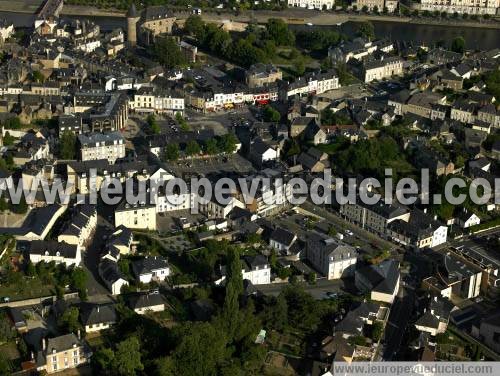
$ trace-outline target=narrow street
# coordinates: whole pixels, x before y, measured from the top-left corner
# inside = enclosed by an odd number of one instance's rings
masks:
[[[392,305],[383,340],[384,344],[382,356],[384,361],[397,360],[397,354],[401,346],[402,340],[406,330],[415,302],[415,293],[411,290],[407,290],[401,287]]]

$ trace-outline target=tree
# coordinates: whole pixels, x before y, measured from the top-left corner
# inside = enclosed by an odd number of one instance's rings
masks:
[[[0,200],[0,212],[4,212],[8,210],[9,209],[9,205],[8,203],[4,197],[1,197]]]
[[[169,373],[165,374],[176,375],[207,376],[217,376],[219,366],[226,362],[227,354],[226,348],[227,342],[226,336],[214,325],[210,323],[189,323],[185,325],[181,338],[180,343],[173,352],[171,358],[164,363],[164,367]]]
[[[301,76],[304,75],[305,71],[305,64],[303,59],[301,58],[300,58],[296,60],[295,65],[295,73],[297,76]]]
[[[59,147],[60,155],[62,159],[75,159],[76,155],[76,135],[69,131],[64,131],[59,140]]]
[[[465,50],[465,39],[462,37],[458,37],[454,39],[451,45],[451,50],[454,52],[462,54]]]
[[[174,161],[178,160],[180,154],[179,145],[175,143],[171,143],[167,145],[165,149],[165,159],[168,161]]]
[[[187,155],[190,156],[198,155],[201,151],[201,149],[197,141],[195,140],[191,140],[186,144],[186,148],[185,150]]]
[[[28,209],[28,205],[25,198],[24,194],[23,194],[20,199],[19,203],[18,204],[14,204],[11,200],[10,205],[10,210],[15,213],[18,214],[23,214],[27,213]]]
[[[5,353],[0,353],[0,375],[10,375],[12,370],[11,365],[9,361],[4,354]]]
[[[154,134],[159,134],[160,132],[160,127],[156,119],[156,116],[153,114],[149,114],[146,120],[147,123],[150,127]]]
[[[34,264],[30,261],[28,261],[26,267],[25,272],[27,276],[31,277],[35,276],[36,272],[36,270]]]
[[[111,373],[111,371],[113,368],[114,353],[112,349],[108,348],[99,348],[92,357],[92,361],[98,368],[101,372],[101,374]]]
[[[373,340],[373,341],[377,342],[382,338],[383,332],[383,324],[379,321],[375,321],[372,326],[371,331],[371,336]]]
[[[33,71],[32,76],[33,80],[38,83],[43,83],[45,80],[45,76],[39,71]]]
[[[279,122],[281,117],[280,113],[271,106],[269,106],[269,105],[265,107],[263,111],[263,117],[264,121],[269,122]]]
[[[266,25],[266,29],[270,37],[277,45],[282,46],[293,45],[295,41],[295,37],[293,33],[288,29],[288,25],[281,19],[270,18]]]
[[[315,272],[312,272],[307,274],[307,282],[310,284],[315,284],[316,282],[316,278],[317,276]]]
[[[10,324],[10,321],[5,311],[1,311],[0,314],[0,343],[8,342],[16,337],[16,332]]]
[[[373,24],[370,22],[362,22],[358,25],[357,30],[357,35],[363,37],[364,37],[369,40],[371,40],[375,38],[375,33]]]
[[[228,260],[226,282],[226,291],[222,314],[222,318],[227,330],[229,338],[233,338],[239,319],[239,297],[243,290],[243,285],[241,261],[240,262],[239,253],[236,249],[231,247],[228,251]]]
[[[175,114],[176,120],[180,127],[182,131],[189,131],[190,129],[189,125],[186,120],[179,111]]]
[[[85,300],[87,296],[86,284],[87,282],[87,275],[84,269],[80,267],[77,267],[72,270],[70,280],[70,284],[73,289],[77,291],[78,291],[79,297],[83,300]]]
[[[179,67],[186,64],[186,60],[184,55],[181,50],[181,49],[176,40],[172,37],[164,37],[160,38],[156,38],[154,46],[154,53],[159,62],[169,69]]]
[[[79,328],[80,330],[79,315],[79,311],[77,307],[73,306],[65,310],[61,316],[58,321],[58,325],[63,331],[76,333]]]
[[[184,30],[188,33],[194,36],[199,40],[203,40],[204,38],[205,24],[199,15],[190,15],[186,20],[184,26]]]
[[[231,154],[235,152],[237,143],[238,143],[238,139],[236,137],[233,133],[228,133],[218,138],[217,146],[220,151],[227,154]]]
[[[20,120],[19,117],[15,116],[17,117],[12,117],[5,120],[4,123],[4,127],[7,129],[17,129],[21,128],[21,124],[22,125]]]
[[[125,340],[120,342],[116,347],[113,358],[112,363],[114,371],[119,375],[128,376],[132,376],[137,374],[137,371],[142,371],[144,367],[141,361],[140,343],[137,337],[133,336]]]
[[[214,139],[208,139],[205,143],[205,153],[206,153],[210,155],[214,155],[218,153],[219,153],[219,151],[216,140]]]

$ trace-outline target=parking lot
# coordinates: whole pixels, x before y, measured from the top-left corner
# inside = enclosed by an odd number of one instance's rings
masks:
[[[194,214],[189,210],[177,210],[172,212],[162,213],[157,214],[157,228],[159,233],[162,234],[181,231],[181,229],[179,226],[179,218],[186,218],[187,222],[192,223],[190,224],[199,223],[206,217],[200,214]]]
[[[238,154],[232,154],[234,155],[224,156],[220,155],[202,159],[192,159],[175,162],[166,162],[165,164],[168,170],[172,172],[176,176],[192,175],[194,173],[198,173],[206,175],[216,173],[221,173],[225,172],[230,173],[236,172],[241,173],[253,173],[255,170],[249,161]]]

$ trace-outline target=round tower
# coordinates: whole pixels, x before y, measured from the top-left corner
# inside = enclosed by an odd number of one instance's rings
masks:
[[[127,15],[126,13],[127,21],[127,39],[129,46],[133,47],[136,46],[137,42],[137,23],[140,17],[137,11],[134,3],[132,3],[128,10]]]

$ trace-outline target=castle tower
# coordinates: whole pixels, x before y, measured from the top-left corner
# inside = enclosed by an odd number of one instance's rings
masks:
[[[132,3],[128,10],[127,15],[126,13],[127,21],[127,39],[129,46],[133,47],[136,46],[137,42],[137,23],[140,17],[137,11],[134,3]]]

